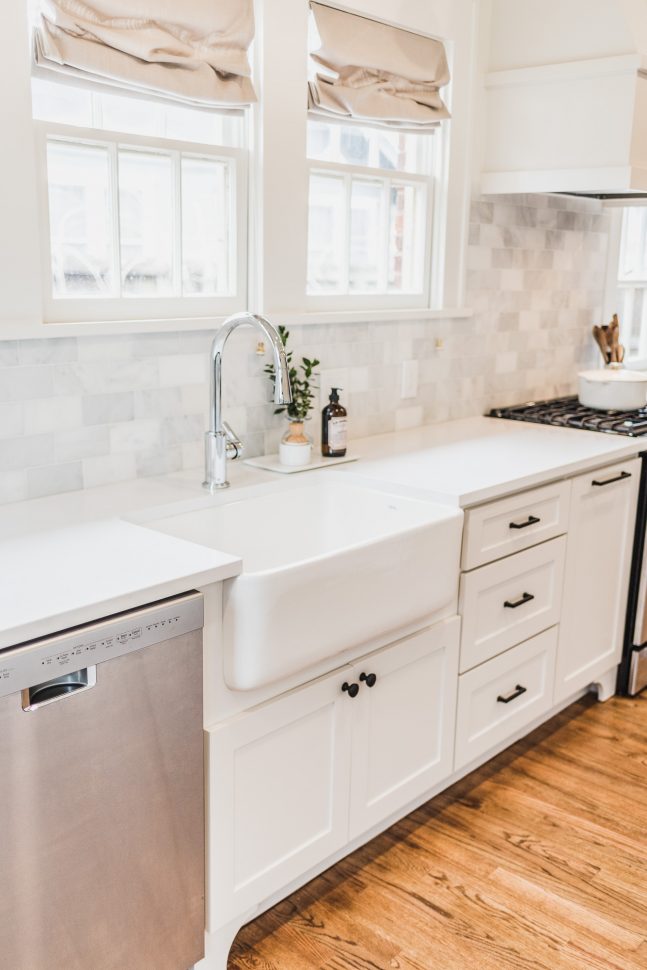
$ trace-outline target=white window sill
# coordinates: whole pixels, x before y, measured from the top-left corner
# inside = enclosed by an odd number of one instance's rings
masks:
[[[0,322],[0,340],[35,339],[45,339],[91,335],[97,336],[171,332],[214,331],[226,320],[225,316],[205,318],[188,318],[62,323]],[[439,309],[377,309],[342,311],[322,311],[299,313],[290,312],[280,313],[268,312],[268,316],[271,321],[289,326],[303,326],[317,324],[332,324],[418,320],[454,319],[469,318],[474,314],[470,307]]]

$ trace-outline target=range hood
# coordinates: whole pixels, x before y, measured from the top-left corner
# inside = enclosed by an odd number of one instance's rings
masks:
[[[488,53],[485,58],[481,190],[485,194],[544,192],[583,195],[609,199],[647,199],[647,53],[647,4],[642,0],[596,0],[595,5],[581,0],[492,0]]]

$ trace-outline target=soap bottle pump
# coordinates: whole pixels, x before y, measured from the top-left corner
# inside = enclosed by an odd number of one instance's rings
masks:
[[[322,409],[322,455],[326,457],[344,457],[347,449],[347,411],[339,402],[339,388],[332,387],[329,399],[329,403]]]

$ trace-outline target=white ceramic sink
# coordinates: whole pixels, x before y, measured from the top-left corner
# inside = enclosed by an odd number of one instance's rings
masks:
[[[224,583],[224,650],[226,683],[233,689],[248,690],[276,681],[357,645],[383,636],[435,612],[456,598],[463,513],[434,503],[402,496],[373,487],[329,479],[238,498],[234,495],[209,507],[148,522],[148,527],[243,558],[243,574]]]

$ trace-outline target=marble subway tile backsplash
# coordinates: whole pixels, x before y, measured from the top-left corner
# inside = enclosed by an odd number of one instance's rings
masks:
[[[466,302],[475,312],[465,319],[375,322],[327,324],[290,327],[294,354],[321,358],[321,407],[331,385],[342,386],[353,437],[404,429],[427,423],[484,413],[490,406],[574,392],[577,370],[595,360],[590,328],[600,320],[608,238],[608,219],[598,201],[556,196],[509,196],[474,200],[471,209]],[[209,332],[192,332],[0,341],[0,502],[7,502],[199,466],[202,459],[202,434],[207,422]],[[256,355],[256,334],[241,329],[229,339],[225,364],[224,403],[228,421],[244,440],[248,456],[276,450],[285,420],[274,415],[263,367],[269,358]],[[415,376],[414,387],[402,384],[404,367]],[[317,417],[311,429],[318,436]]]

